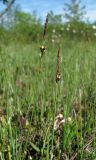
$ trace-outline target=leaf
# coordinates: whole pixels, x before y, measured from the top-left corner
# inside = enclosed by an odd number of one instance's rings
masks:
[[[37,152],[40,152],[40,150],[36,145],[31,142],[30,143],[30,144],[34,150],[35,149]]]

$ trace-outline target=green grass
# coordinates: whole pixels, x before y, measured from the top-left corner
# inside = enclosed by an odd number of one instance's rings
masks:
[[[96,160],[96,137],[95,139],[96,131],[96,108],[95,110],[96,104],[96,47],[95,43],[89,42],[83,42],[69,41],[61,41],[60,47],[61,61],[61,80],[57,83],[55,82],[56,72],[57,58],[58,44],[51,45],[53,44],[48,43],[46,53],[41,59],[39,50],[40,44],[33,44],[27,45],[14,44],[14,43],[7,46],[1,46],[0,55],[0,157],[1,160],[31,160],[64,160]],[[63,115],[63,119],[66,123],[62,123],[56,131],[54,128],[54,123],[56,123],[56,119],[59,114]],[[59,123],[61,120],[59,117]]]

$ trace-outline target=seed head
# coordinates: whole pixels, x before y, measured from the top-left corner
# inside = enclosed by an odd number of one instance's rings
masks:
[[[47,14],[45,23],[44,28],[43,37],[45,40],[46,32],[47,34],[48,24],[48,16]]]
[[[61,77],[60,70],[60,47],[58,50],[57,60],[57,64],[56,77],[56,84],[59,80],[60,82]]]

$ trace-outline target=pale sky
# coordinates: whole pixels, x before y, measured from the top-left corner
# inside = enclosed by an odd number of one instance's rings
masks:
[[[54,10],[52,11],[56,14],[60,14],[65,12],[63,11],[64,3],[68,2],[67,3],[71,0],[16,0],[16,2],[15,3],[21,6],[21,9],[26,12],[33,13],[31,12],[35,10],[39,16],[43,19],[44,19],[44,18],[50,10]],[[86,13],[87,11],[86,17],[89,17],[90,21],[96,21],[96,0],[82,0],[82,3],[81,4],[86,6]],[[1,11],[3,7],[1,3],[0,2],[1,8],[0,6],[0,11]]]

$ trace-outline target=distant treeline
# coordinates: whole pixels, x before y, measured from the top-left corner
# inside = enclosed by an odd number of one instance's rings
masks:
[[[0,18],[0,39],[1,43],[3,43],[7,44],[14,41],[25,43],[29,43],[33,41],[38,41],[38,42],[42,40],[43,26],[44,26],[42,22],[40,17],[37,16],[36,12],[31,13],[33,14],[26,13],[22,11],[17,7],[15,8],[13,10],[13,8],[9,11],[7,13],[1,20]],[[63,22],[60,16],[61,15],[56,15],[51,11],[48,15],[48,20],[49,22],[48,27],[48,31],[47,38],[52,40],[52,44],[57,38],[57,40],[61,38],[80,38],[80,39],[82,38],[86,40],[95,39],[96,35],[96,23],[82,22],[81,21],[77,22],[76,21],[72,22]]]

